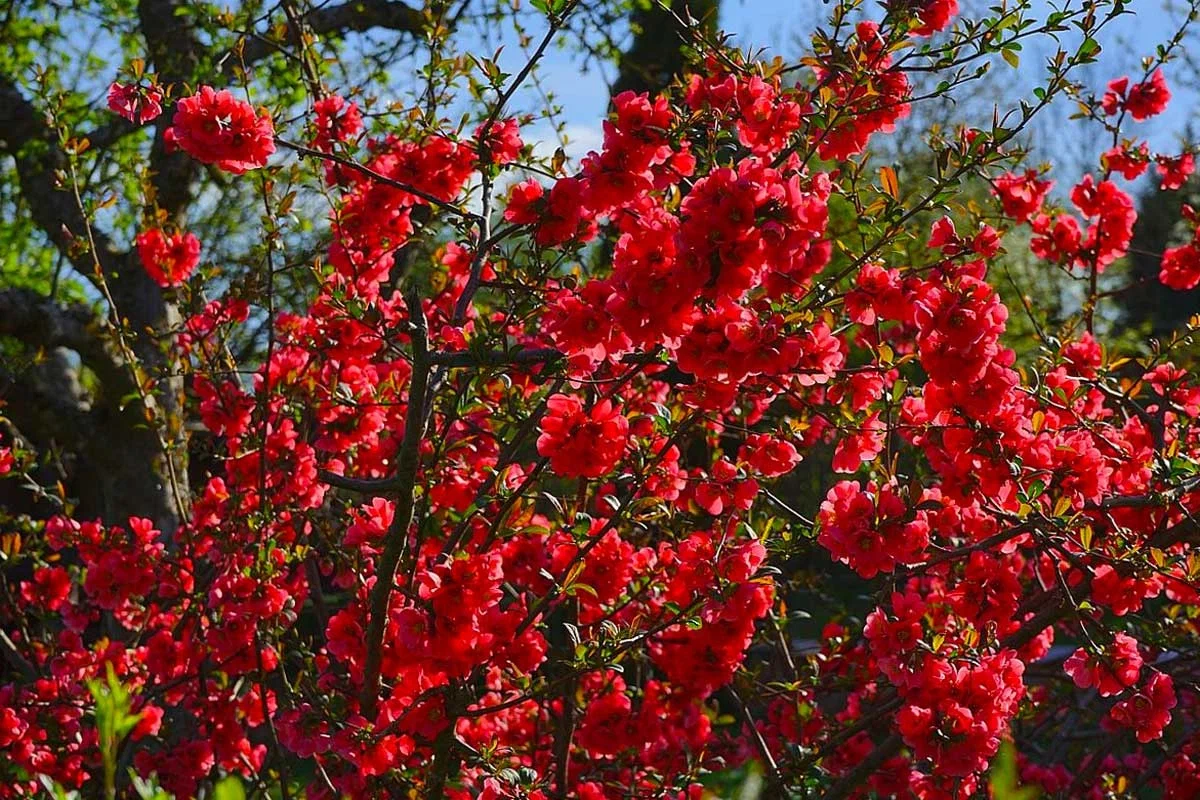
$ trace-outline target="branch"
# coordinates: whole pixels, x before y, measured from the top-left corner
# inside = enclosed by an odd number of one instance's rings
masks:
[[[564,353],[554,348],[532,348],[511,352],[507,352],[495,350],[483,352],[461,351],[439,351],[431,354],[430,360],[433,365],[455,368],[483,367],[551,363],[558,361],[566,357]]]
[[[562,351],[548,347],[512,351],[492,350],[480,352],[472,351],[436,351],[429,356],[433,365],[451,368],[468,368],[550,364],[568,357]],[[695,376],[682,370],[674,362],[664,362],[654,353],[630,353],[620,358],[620,363],[631,365],[641,364],[662,365],[662,369],[649,374],[645,377],[656,381],[680,385],[689,385],[695,382]]]
[[[87,223],[70,194],[56,188],[60,182],[58,174],[67,165],[67,157],[58,144],[57,136],[31,102],[24,97],[14,80],[8,75],[0,73],[0,152],[12,156],[15,160],[22,196],[29,204],[34,221],[81,275],[91,276],[94,262],[82,244]],[[123,255],[106,237],[97,232],[95,236],[97,251],[95,257],[106,269],[117,264]]]
[[[303,15],[303,23],[316,35],[331,34],[344,34],[350,32],[364,32],[374,28],[381,28],[404,32],[417,36],[424,30],[426,22],[424,14],[419,10],[397,0],[354,0],[343,4],[315,9]],[[260,39],[247,41],[241,60],[249,65],[273,54],[277,49],[270,43]]]
[[[12,336],[30,345],[49,348],[63,346],[81,353],[89,349],[95,339],[92,329],[98,321],[93,310],[82,304],[63,306],[33,290],[22,288],[0,289],[0,334]]]
[[[396,472],[398,489],[392,523],[387,531],[384,549],[378,561],[374,585],[371,590],[368,624],[366,634],[366,653],[361,701],[362,713],[371,722],[376,716],[379,692],[383,641],[396,569],[406,548],[415,505],[414,489],[420,460],[420,444],[424,434],[424,402],[430,369],[426,323],[419,297],[412,295],[407,301],[412,327],[412,372],[410,381],[403,439],[401,443]]]
[[[568,797],[571,745],[577,723],[578,710],[576,706],[576,695],[578,688],[578,676],[571,667],[575,659],[575,639],[569,631],[577,631],[578,621],[578,600],[567,600],[556,612],[557,624],[551,623],[550,659],[552,671],[564,671],[560,697],[561,707],[553,736],[552,749],[554,768],[554,790],[552,797],[556,800],[564,800]]]
[[[893,733],[856,764],[853,768],[833,784],[825,795],[826,800],[840,800],[851,795],[862,786],[866,779],[871,775],[886,761],[901,750],[903,743],[899,734]]]
[[[30,661],[24,657],[16,645],[4,630],[0,628],[0,651],[3,651],[6,660],[27,680],[31,681],[37,678],[38,674],[36,669]]]
[[[66,354],[61,349],[55,348],[48,352],[46,357],[16,373],[0,364],[0,402],[6,415],[39,447],[54,443],[82,449],[95,434],[97,419]]]
[[[463,323],[479,288],[488,253],[493,240],[491,228],[492,171],[484,168],[481,195],[482,208],[479,217],[479,228],[476,247],[466,284],[455,305],[452,324],[457,326]],[[546,50],[565,21],[567,13],[574,8],[573,4],[559,16],[554,17],[539,45],[516,76],[498,98],[479,134],[478,154],[481,162],[490,163],[491,155],[485,152],[489,134],[502,111],[542,58]]]
[[[193,80],[203,48],[188,17],[176,13],[185,4],[179,0],[139,0],[137,10],[141,31],[145,37],[149,59],[156,69],[160,81],[168,84]],[[155,123],[154,140],[150,154],[151,179],[155,190],[154,202],[177,221],[192,200],[192,183],[199,171],[199,163],[182,151],[171,151],[165,136],[172,123],[173,114],[163,114]]]
[[[124,360],[103,334],[104,323],[93,309],[83,304],[63,305],[30,289],[12,288],[0,290],[0,335],[8,335],[31,347],[49,350],[61,347],[77,352],[84,362],[94,370],[102,383],[116,391],[128,383],[128,378],[124,370]]]
[[[377,496],[389,490],[397,488],[400,484],[399,476],[395,475],[386,478],[374,479],[355,478],[341,475],[323,469],[318,472],[319,479],[325,483],[333,487],[372,496]]]

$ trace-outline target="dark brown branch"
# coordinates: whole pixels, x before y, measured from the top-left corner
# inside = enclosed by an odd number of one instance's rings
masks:
[[[405,32],[416,36],[424,30],[426,22],[424,14],[418,9],[396,0],[353,0],[342,4],[315,9],[302,16],[304,24],[317,36],[355,32],[363,32],[376,28]],[[256,39],[247,42],[242,54],[242,62],[249,65],[269,56],[275,52],[275,48],[268,42]]]
[[[34,680],[37,676],[36,668],[20,651],[16,645],[4,630],[0,629],[0,652],[3,652],[4,658],[27,680]]]
[[[414,293],[407,301],[412,327],[412,373],[409,386],[404,435],[401,443],[396,472],[397,490],[393,519],[386,534],[384,549],[377,562],[375,583],[371,591],[368,624],[366,634],[366,653],[361,701],[362,713],[370,721],[376,716],[379,696],[383,641],[396,569],[407,547],[415,502],[414,490],[420,459],[420,444],[424,434],[424,402],[430,369],[426,323],[419,298]]]
[[[433,365],[456,368],[540,364],[556,362],[566,357],[562,352],[553,348],[532,348],[513,352],[495,351],[477,352],[467,351],[449,352],[441,351],[432,353],[430,359]]]
[[[83,354],[91,349],[95,342],[94,327],[99,322],[93,309],[81,304],[61,305],[31,289],[19,288],[0,289],[0,334],[12,336],[30,345],[49,348],[63,346]]]
[[[566,354],[554,348],[531,348],[509,352],[497,350],[478,352],[467,351],[449,352],[436,352],[431,355],[431,362],[438,366],[460,368],[509,366],[553,363],[566,358]],[[675,364],[662,362],[656,354],[630,353],[619,359],[624,364],[663,364],[663,369],[646,375],[650,379],[671,384],[686,385],[694,383],[696,377],[680,369]]]
[[[825,795],[826,800],[839,800],[849,796],[864,784],[865,780],[871,775],[886,761],[900,751],[903,744],[899,734],[892,734],[883,742],[878,745],[865,757],[833,784]]]
[[[373,496],[378,496],[397,487],[400,483],[399,476],[395,475],[387,478],[375,479],[356,478],[340,475],[324,470],[320,470],[318,476],[321,481],[337,488]]]
[[[156,68],[159,80],[164,83],[179,83],[193,80],[203,47],[196,36],[189,16],[175,13],[186,4],[180,0],[139,0],[137,8],[141,31],[146,41],[149,60]],[[192,184],[199,172],[199,164],[185,153],[168,147],[166,134],[174,114],[163,114],[156,122],[155,137],[150,154],[151,179],[155,190],[154,202],[176,221],[181,223],[183,212],[192,200]]]

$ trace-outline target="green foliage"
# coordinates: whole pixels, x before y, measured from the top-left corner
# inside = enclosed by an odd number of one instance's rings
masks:
[[[531,0],[531,6],[537,10],[549,15],[557,15],[566,10],[570,3],[570,0]]]
[[[227,776],[217,783],[214,789],[213,796],[213,800],[246,800],[246,794],[243,786],[240,780],[234,776]]]
[[[120,682],[111,663],[107,663],[106,680],[88,680],[88,688],[95,702],[94,714],[99,746],[103,762],[105,793],[108,798],[116,798],[115,778],[119,747],[124,740],[139,722],[141,714],[132,712],[132,694]]]
[[[1003,741],[989,771],[988,785],[995,800],[1035,800],[1041,796],[1041,792],[1035,787],[1025,787],[1020,785],[1018,768],[1016,746],[1010,741]]]

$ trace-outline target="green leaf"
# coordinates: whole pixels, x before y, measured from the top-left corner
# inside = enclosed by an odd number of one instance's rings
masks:
[[[1036,787],[1022,787],[1019,782],[1016,748],[1011,741],[1003,741],[989,771],[988,783],[994,800],[1033,800],[1041,795],[1041,791]]]
[[[115,798],[115,778],[118,748],[120,744],[136,725],[142,715],[132,713],[132,695],[116,676],[112,663],[108,662],[106,666],[106,681],[90,680],[86,682],[95,702],[94,715],[104,769],[105,797]]]
[[[569,0],[531,0],[531,6],[536,10],[548,15],[556,15],[564,11],[567,7]]]
[[[246,796],[242,783],[236,776],[227,776],[217,783],[214,788],[214,800],[245,800]]]
[[[993,30],[998,32],[1010,27],[1018,21],[1020,17],[1019,12],[1013,11],[1005,16],[994,26]]]

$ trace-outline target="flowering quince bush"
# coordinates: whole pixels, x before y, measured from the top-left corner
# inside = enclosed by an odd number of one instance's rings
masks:
[[[1072,76],[1097,58],[1100,29],[1126,20],[1122,3],[1097,2],[1037,19],[1023,6],[963,19],[955,2],[890,3],[873,17],[842,3],[799,65],[759,63],[696,31],[694,69],[661,94],[618,93],[603,124],[603,142],[578,163],[535,158],[513,95],[580,3],[542,2],[527,69],[508,76],[491,62],[465,63],[480,106],[462,122],[371,113],[369,94],[334,93],[303,35],[294,42],[308,77],[298,96],[260,108],[238,87],[165,82],[136,65],[107,95],[117,126],[157,126],[150,158],[205,167],[255,188],[252,238],[263,243],[255,280],[224,280],[203,260],[216,247],[144,196],[130,261],[180,312],[151,364],[133,348],[140,338],[114,311],[104,324],[107,351],[136,378],[132,399],[163,451],[176,524],[150,511],[118,520],[58,512],[7,523],[0,575],[0,797],[36,796],[53,786],[85,796],[210,796],[232,776],[260,797],[601,798],[712,797],[730,776],[757,775],[767,796],[968,798],[989,793],[989,766],[1004,746],[1016,750],[1019,783],[1062,797],[1200,796],[1196,673],[1200,564],[1200,383],[1186,366],[1192,326],[1143,355],[1106,349],[1100,275],[1127,254],[1137,213],[1127,183],[1153,166],[1170,192],[1192,172],[1192,154],[1152,152],[1145,128],[1166,107],[1178,33],[1132,74],[1089,88]],[[937,172],[919,186],[870,159],[870,146],[910,114],[917,72],[944,73],[937,97],[969,89],[979,59],[1015,60],[1022,40],[1055,35],[1064,42],[1033,99],[985,127],[931,133]],[[1014,241],[1085,287],[1080,312],[1021,364],[1005,340],[1008,315],[994,271]],[[1070,188],[1024,160],[1018,134],[1058,97],[1072,99],[1112,143]],[[181,380],[178,408],[211,443],[211,457],[180,475],[169,452],[186,432],[166,414],[163,375]],[[95,231],[102,209],[78,203],[71,243],[111,305]],[[1200,284],[1200,245],[1193,241],[1162,253],[1162,283],[1180,289]],[[3,481],[38,487],[37,455],[11,432],[0,451]],[[329,227],[322,253],[293,252],[288,227],[318,207]],[[822,499],[805,506],[793,476],[816,458]],[[85,147],[74,134],[61,142],[68,200]],[[968,180],[987,183],[990,208],[960,199]],[[283,281],[307,274],[298,303],[283,302]],[[837,585],[858,587],[857,608],[838,600]]]

